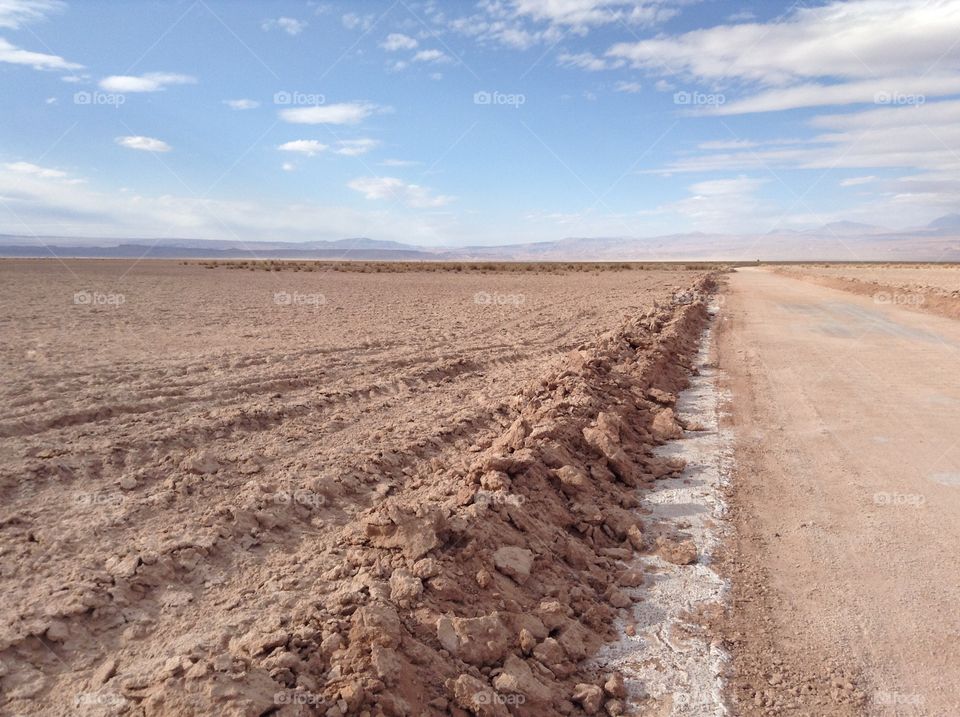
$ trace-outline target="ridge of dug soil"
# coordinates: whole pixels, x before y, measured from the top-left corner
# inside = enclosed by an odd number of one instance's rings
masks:
[[[676,393],[686,386],[708,313],[703,298],[715,287],[709,275],[695,283],[681,301],[652,308],[575,350],[513,398],[510,426],[492,440],[482,439],[457,463],[434,460],[400,482],[384,484],[383,500],[331,533],[323,553],[290,555],[289,573],[248,589],[276,595],[256,621],[224,624],[219,637],[184,636],[181,654],[170,658],[159,671],[123,670],[113,661],[91,666],[84,699],[103,713],[158,715],[442,715],[491,717],[630,713],[622,675],[594,672],[583,661],[615,636],[615,618],[630,607],[645,576],[625,564],[636,553],[660,552],[682,560],[687,547],[681,536],[664,537],[653,522],[642,519],[636,490],[682,471],[683,462],[655,455],[654,447],[682,433],[672,408]],[[209,536],[114,570],[114,594],[139,581],[172,582],[178,564],[198,551],[215,551],[218,539],[272,519],[278,501],[266,494],[262,506],[211,519]],[[284,592],[293,589],[313,593],[312,601],[284,601]],[[310,565],[327,566],[309,583],[296,576],[318,574]],[[17,641],[3,645],[8,656]],[[182,593],[169,588],[171,601]],[[205,471],[202,461],[190,470]]]

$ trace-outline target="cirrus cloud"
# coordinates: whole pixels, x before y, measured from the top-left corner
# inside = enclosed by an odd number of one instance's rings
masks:
[[[285,109],[280,111],[280,117],[287,122],[301,124],[322,124],[345,125],[356,124],[380,109],[376,104],[365,102],[353,102],[327,105],[318,105]]]
[[[115,139],[116,143],[126,148],[152,152],[167,152],[171,151],[172,147],[164,141],[154,138],[143,136],[122,136]]]
[[[391,177],[361,177],[348,182],[348,187],[363,194],[366,198],[375,200],[390,199],[401,202],[412,208],[434,208],[444,206],[453,201],[453,197],[442,195],[432,195],[430,190],[422,186],[405,182],[399,178]]]
[[[162,91],[169,85],[195,84],[198,80],[191,76],[173,73],[153,72],[138,76],[122,75],[107,76],[99,82],[99,87],[105,91],[123,93],[150,92]]]

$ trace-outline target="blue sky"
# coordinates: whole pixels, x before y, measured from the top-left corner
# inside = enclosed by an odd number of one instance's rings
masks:
[[[848,219],[898,228],[917,226],[960,207],[960,0],[864,0],[789,3],[706,0],[482,0],[478,2],[214,2],[0,0],[0,234],[298,240],[364,236],[431,245],[495,244],[579,236],[646,236],[690,231],[748,233],[803,228]]]

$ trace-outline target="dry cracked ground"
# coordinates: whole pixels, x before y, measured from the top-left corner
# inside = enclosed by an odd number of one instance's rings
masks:
[[[574,272],[430,272],[240,271],[164,262],[8,261],[1,265],[3,393],[0,525],[0,714],[233,715],[475,715],[621,714],[629,710],[623,677],[583,666],[613,633],[645,577],[625,564],[635,552],[661,551],[679,563],[697,559],[682,535],[638,512],[638,491],[684,466],[653,455],[653,447],[682,433],[672,407],[707,319],[704,302],[713,282],[705,271],[677,269]]]

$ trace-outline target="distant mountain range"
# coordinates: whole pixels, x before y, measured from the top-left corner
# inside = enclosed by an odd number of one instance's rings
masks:
[[[0,235],[0,257],[34,257],[149,258],[386,260],[423,261],[671,261],[724,260],[867,261],[960,261],[960,214],[954,213],[939,218],[920,228],[896,231],[873,225],[842,221],[807,230],[778,230],[761,235],[709,234],[698,232],[649,237],[573,237],[552,241],[491,246],[431,247],[361,237],[327,241],[292,242],[270,241],[237,241],[172,238],[146,239]]]

